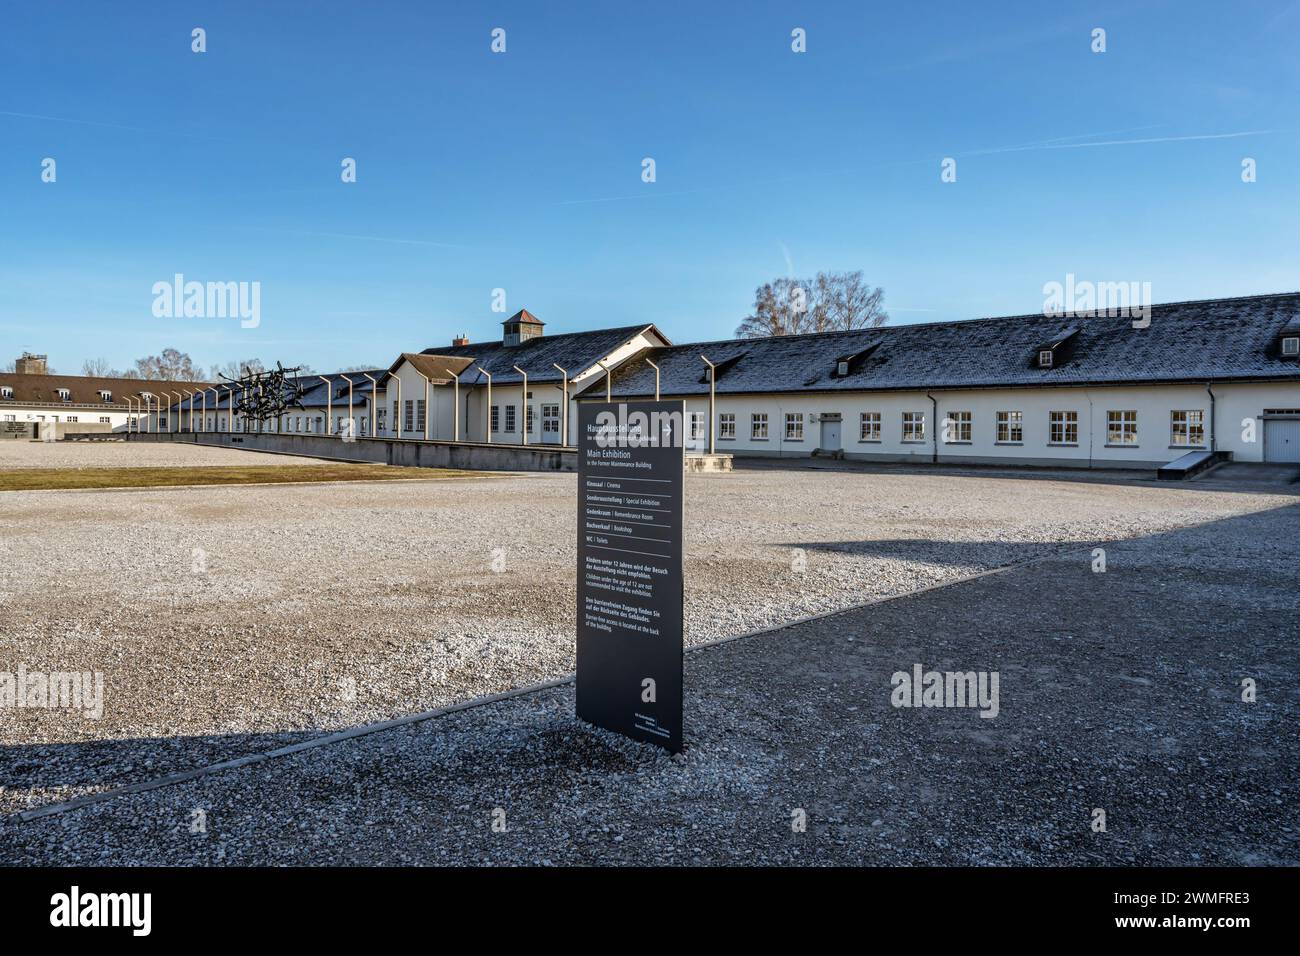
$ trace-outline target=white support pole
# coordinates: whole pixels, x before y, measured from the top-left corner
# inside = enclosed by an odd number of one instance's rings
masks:
[[[553,363],[553,367],[562,372],[562,396],[563,394],[562,415],[561,446],[567,447],[568,443],[568,418],[569,410],[568,387],[568,379],[567,370]]]
[[[403,411],[402,398],[402,382],[400,376],[394,376],[397,383],[397,399],[394,416],[395,420],[393,424],[395,429],[396,438],[400,439],[402,436],[402,415]]]
[[[526,446],[528,443],[528,394],[527,373],[517,365],[511,367],[521,374],[523,380],[522,393],[522,421],[521,426],[522,444]]]
[[[430,440],[429,427],[429,402],[431,383],[429,377],[418,369],[414,370],[424,379],[425,385],[425,410],[424,433],[424,441]]]
[[[710,386],[709,399],[708,445],[708,453],[712,456],[715,452],[714,438],[716,370],[715,364],[701,354],[701,359],[709,367],[709,382]]]
[[[597,364],[606,374],[606,400],[608,404],[611,400],[611,369],[602,362],[597,360]]]
[[[345,376],[348,383],[348,428],[354,441],[356,437],[356,424],[353,411],[353,382],[350,377]]]
[[[647,364],[651,366],[655,371],[655,401],[660,401],[660,371],[659,366],[647,358]]]
[[[454,407],[453,430],[453,441],[460,442],[460,437],[459,426],[460,422],[459,411],[459,376],[449,370],[444,369],[444,373],[448,375],[452,380],[454,384]]]
[[[492,394],[492,375],[480,366],[475,366],[485,377],[487,381],[487,398],[485,406],[485,439],[486,443],[492,443],[491,420]]]
[[[328,437],[332,432],[332,403],[333,383],[328,377],[322,376],[318,376],[322,382],[326,384],[327,388],[327,411],[325,423],[325,433]]]
[[[370,380],[372,388],[369,405],[370,405],[370,420],[369,437],[378,437],[375,430],[376,422],[376,410],[378,398],[378,383],[375,378],[367,373],[362,373],[364,377]]]

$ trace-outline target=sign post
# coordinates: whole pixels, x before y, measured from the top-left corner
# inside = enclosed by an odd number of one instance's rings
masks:
[[[682,536],[684,448],[683,402],[677,400],[579,405],[576,712],[579,718],[637,740],[654,743],[676,753],[682,750],[683,636]]]

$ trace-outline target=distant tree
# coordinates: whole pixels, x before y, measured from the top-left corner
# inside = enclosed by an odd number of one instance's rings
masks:
[[[14,373],[16,370],[16,364],[14,360],[10,360],[0,364],[0,373]]]
[[[119,377],[120,373],[111,367],[107,360],[102,358],[83,360],[82,371],[81,375],[92,377]]]
[[[383,367],[376,365],[369,365],[363,364],[361,365],[352,365],[342,368],[340,371],[344,373],[349,373],[369,371],[372,369]]]
[[[135,361],[135,369],[141,379],[151,380],[198,381],[199,375],[189,355],[173,348],[163,349],[160,355],[147,356]]]
[[[748,338],[848,330],[875,327],[885,324],[889,317],[882,307],[884,291],[879,287],[872,287],[865,282],[861,271],[844,273],[818,273],[814,278],[805,280],[781,278],[757,288],[753,313],[742,320],[736,330],[737,336]]]
[[[210,367],[208,379],[215,382],[220,381],[224,378],[233,379],[241,379],[250,373],[263,372],[268,369],[261,359],[251,358],[243,360],[226,362],[222,365],[214,365]]]

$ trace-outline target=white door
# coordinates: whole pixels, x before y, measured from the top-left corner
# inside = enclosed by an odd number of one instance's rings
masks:
[[[841,420],[821,420],[821,439],[819,447],[823,450],[832,451],[841,449]]]
[[[559,444],[561,440],[560,427],[560,404],[542,404],[542,442]]]
[[[1300,463],[1300,419],[1264,419],[1264,462],[1293,462]]]

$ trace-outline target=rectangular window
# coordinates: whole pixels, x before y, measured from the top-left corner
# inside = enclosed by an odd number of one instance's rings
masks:
[[[1049,444],[1056,445],[1076,445],[1078,441],[1078,413],[1073,411],[1051,411],[1049,415]]]
[[[1107,444],[1114,445],[1137,445],[1137,412],[1133,410],[1107,411]]]
[[[804,417],[803,413],[785,413],[785,440],[790,441],[802,441],[804,436]]]
[[[400,427],[400,422],[399,415],[400,413],[398,401],[395,399],[392,403],[392,419],[395,429]]]
[[[860,417],[860,441],[867,442],[881,442],[881,412],[861,412]]]
[[[500,429],[500,405],[492,405],[490,411],[490,429],[492,433],[499,433]]]
[[[16,415],[12,414],[4,414],[3,420],[7,422],[16,422]]]
[[[996,416],[996,442],[1000,444],[1023,444],[1023,413],[1019,411],[997,411]]]
[[[972,413],[968,411],[954,411],[949,413],[945,422],[945,443],[970,443],[972,439]]]
[[[696,442],[703,441],[705,437],[705,414],[700,412],[688,412],[687,432],[689,441]]]
[[[1171,412],[1171,446],[1182,447],[1203,447],[1205,443],[1204,436],[1204,413],[1200,410],[1176,410]]]
[[[722,413],[719,417],[719,439],[724,440],[734,440],[736,433],[736,418],[734,413]]]
[[[159,417],[159,424],[161,428],[167,428],[167,417],[164,415]],[[111,424],[111,419],[107,416],[101,416],[97,419],[99,423]]]
[[[534,405],[525,403],[526,430],[530,435],[534,433],[535,429],[534,416]]]
[[[409,432],[415,430],[414,400],[406,399],[404,405],[403,430]]]
[[[1053,352],[1050,350],[1040,350],[1038,354],[1039,355],[1038,362],[1040,368],[1049,368],[1053,367]]]
[[[425,400],[421,399],[416,401],[416,417],[415,430],[422,434],[425,430],[426,420],[426,405]]]
[[[505,408],[505,429],[508,433],[516,431],[516,407],[513,405],[507,405]]]
[[[553,434],[558,435],[561,429],[560,414],[560,404],[542,404],[542,430],[543,434]]]
[[[902,412],[902,441],[906,443],[924,442],[925,438],[925,417],[923,412]]]
[[[0,398],[7,399],[12,399],[14,394],[12,387],[4,386],[0,388]]]
[[[112,392],[108,390],[101,390],[99,394],[103,402],[112,402]]]
[[[79,420],[78,416],[67,416],[65,419],[66,422],[78,422]]]
[[[1283,339],[1283,346],[1282,351],[1284,356],[1295,356],[1300,355],[1300,337],[1288,337]]]
[[[752,413],[751,418],[751,440],[768,440],[768,415],[765,413]]]
[[[71,397],[70,389],[60,388],[56,390],[59,397],[62,401],[70,401]]]

